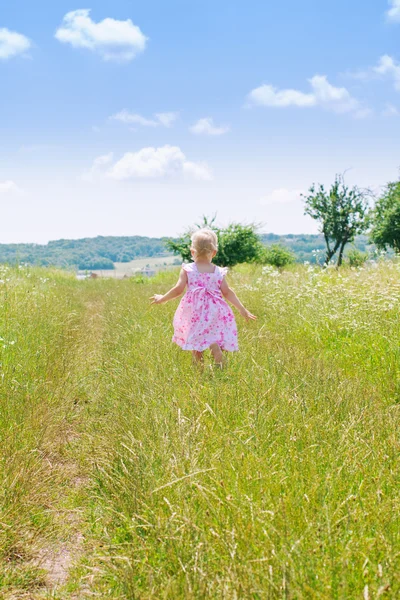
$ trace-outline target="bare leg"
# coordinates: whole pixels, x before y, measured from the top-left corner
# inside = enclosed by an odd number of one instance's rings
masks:
[[[211,344],[210,349],[216,365],[221,368],[223,368],[224,360],[223,353],[221,349],[218,344],[214,343],[215,344]]]
[[[204,360],[203,352],[193,350],[192,353],[193,361],[196,365],[201,366],[203,366]]]

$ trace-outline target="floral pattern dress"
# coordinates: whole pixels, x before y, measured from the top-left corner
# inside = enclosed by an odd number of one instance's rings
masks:
[[[224,299],[220,287],[228,269],[215,266],[214,273],[199,273],[196,263],[185,264],[181,266],[187,272],[188,282],[187,291],[181,301],[175,314],[173,323],[174,327],[173,341],[185,350],[205,351],[213,343],[218,344],[221,349],[228,351],[238,351],[238,343],[237,328],[233,311]]]

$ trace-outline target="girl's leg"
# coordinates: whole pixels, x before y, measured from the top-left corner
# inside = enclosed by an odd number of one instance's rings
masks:
[[[218,344],[214,343],[215,344],[211,344],[210,349],[215,362],[217,366],[221,368],[223,367],[224,361],[223,353],[221,349]]]
[[[193,362],[198,365],[201,366],[203,365],[204,361],[204,359],[203,352],[193,350],[192,352]]]

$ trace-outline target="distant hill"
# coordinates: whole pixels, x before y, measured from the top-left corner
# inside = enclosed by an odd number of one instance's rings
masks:
[[[165,245],[167,238],[154,238],[138,236],[126,237],[98,236],[94,238],[86,238],[75,240],[56,240],[44,245],[36,244],[0,244],[0,263],[27,263],[32,265],[51,266],[83,270],[106,269],[113,269],[116,262],[129,262],[138,258],[171,256]],[[313,251],[320,250],[322,255],[325,248],[324,238],[320,235],[293,234],[285,235],[269,234],[260,234],[263,243],[267,245],[279,243],[291,249],[296,255],[298,262],[306,261],[315,262],[316,258]],[[367,236],[359,236],[354,245],[361,251],[373,251],[374,247],[369,242]]]
[[[113,269],[115,262],[129,262],[137,258],[146,257],[165,256],[170,255],[165,246],[165,238],[153,238],[137,236],[127,237],[98,236],[94,238],[86,238],[75,240],[68,240],[64,239],[52,241],[45,245],[33,244],[0,244],[0,263],[27,263],[32,265],[51,266],[84,270],[101,269]]]

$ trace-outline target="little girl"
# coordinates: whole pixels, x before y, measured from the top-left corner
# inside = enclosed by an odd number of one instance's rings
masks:
[[[154,295],[151,299],[153,304],[161,304],[180,296],[188,285],[187,291],[180,303],[174,317],[174,332],[173,341],[183,349],[191,351],[195,361],[201,363],[203,359],[203,352],[209,348],[217,365],[222,367],[223,361],[222,350],[231,351],[238,351],[237,329],[234,314],[224,298],[234,305],[246,320],[253,320],[257,318],[245,308],[225,280],[227,269],[213,265],[212,261],[217,253],[218,247],[217,236],[212,230],[205,228],[195,232],[191,239],[192,243],[191,252],[194,262],[189,264],[183,264],[177,284],[168,292],[164,295]]]

